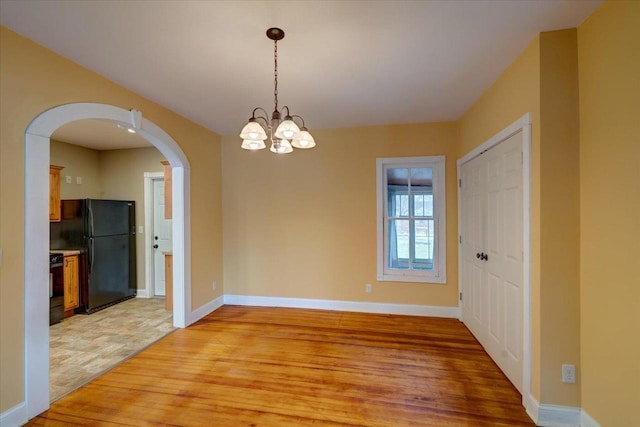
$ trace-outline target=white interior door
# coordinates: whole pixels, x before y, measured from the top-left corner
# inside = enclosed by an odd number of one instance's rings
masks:
[[[523,358],[523,194],[522,171],[522,133],[518,132],[481,155],[461,166],[461,212],[462,260],[461,279],[463,294],[462,315],[463,321],[497,364],[520,392],[522,392]]]
[[[486,231],[486,178],[486,163],[477,158],[461,166],[461,180],[464,184],[461,191],[461,201],[462,223],[461,236],[463,236],[463,243],[461,247],[462,261],[463,297],[462,301],[463,309],[463,321],[479,341],[483,342],[488,315],[486,307],[487,303],[486,278],[484,272],[484,261],[476,256],[483,251]]]
[[[166,296],[165,279],[165,259],[164,252],[168,252],[172,251],[172,220],[164,218],[164,179],[153,179],[153,222],[154,280],[154,295],[159,296]]]

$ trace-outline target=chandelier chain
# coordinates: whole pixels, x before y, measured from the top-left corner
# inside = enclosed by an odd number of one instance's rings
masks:
[[[278,102],[278,68],[277,47],[277,40],[275,40],[274,43],[274,99],[275,109],[277,112]]]

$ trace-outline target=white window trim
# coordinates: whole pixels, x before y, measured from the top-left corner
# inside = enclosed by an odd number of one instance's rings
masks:
[[[406,157],[380,158],[376,159],[376,166],[377,174],[376,178],[377,216],[377,281],[436,283],[441,284],[446,283],[446,203],[445,170],[445,156],[423,156],[421,157]],[[385,167],[414,167],[418,165],[432,168],[433,176],[434,215],[435,219],[436,243],[434,250],[434,269],[430,271],[399,271],[391,273],[385,269],[385,257],[388,243],[385,238],[385,220],[384,209],[387,192],[384,173]]]

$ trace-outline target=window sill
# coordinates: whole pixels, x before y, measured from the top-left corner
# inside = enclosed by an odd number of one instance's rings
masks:
[[[407,275],[388,275],[377,276],[377,281],[384,282],[410,282],[415,283],[438,284],[446,284],[446,277],[423,276]]]

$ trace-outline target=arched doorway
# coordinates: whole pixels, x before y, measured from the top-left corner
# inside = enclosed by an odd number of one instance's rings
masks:
[[[25,140],[25,268],[24,276],[25,290],[25,398],[28,419],[33,417],[49,408],[49,379],[48,262],[49,238],[42,238],[49,235],[48,205],[49,195],[49,153],[50,137],[56,129],[70,122],[86,119],[100,119],[111,120],[135,129],[137,133],[154,145],[166,158],[172,166],[174,261],[174,298],[173,311],[174,327],[185,327],[191,323],[190,252],[190,172],[188,160],[178,145],[169,135],[156,125],[143,117],[139,111],[122,109],[111,105],[92,103],[73,103],[55,107],[40,114],[32,121],[26,131]]]

